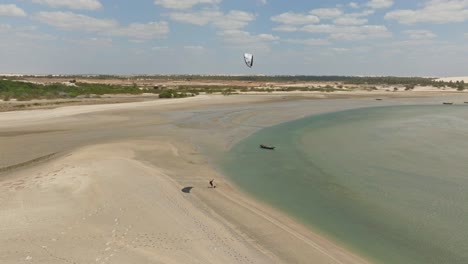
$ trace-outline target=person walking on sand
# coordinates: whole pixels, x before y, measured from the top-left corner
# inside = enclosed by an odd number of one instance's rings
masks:
[[[215,180],[213,179],[209,181],[209,183],[211,187],[212,188],[216,188],[216,187],[213,182]]]

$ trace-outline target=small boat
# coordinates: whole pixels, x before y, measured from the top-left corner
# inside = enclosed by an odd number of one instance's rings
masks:
[[[383,99],[379,98],[376,98],[376,100],[381,101]]]
[[[262,144],[261,143],[260,148],[273,150],[276,148],[274,146],[270,146]]]
[[[468,104],[468,102],[463,102],[466,104]]]
[[[454,103],[452,102],[443,102],[444,105],[451,105]]]

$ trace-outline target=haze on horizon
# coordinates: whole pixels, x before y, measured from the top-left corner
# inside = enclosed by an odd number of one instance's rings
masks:
[[[145,0],[141,1],[103,0],[3,0],[0,4],[0,73],[45,74],[186,74],[349,75],[447,76],[467,76],[466,67],[468,51],[468,0],[322,0],[318,1],[228,0]],[[248,69],[243,63],[242,58],[243,51],[255,54],[254,69]]]

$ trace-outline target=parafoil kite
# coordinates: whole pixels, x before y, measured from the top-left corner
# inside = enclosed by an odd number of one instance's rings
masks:
[[[244,56],[244,60],[247,66],[250,68],[253,66],[253,55],[249,53],[245,53]]]

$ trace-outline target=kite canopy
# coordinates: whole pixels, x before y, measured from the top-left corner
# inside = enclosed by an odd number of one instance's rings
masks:
[[[249,53],[245,53],[244,55],[244,59],[247,66],[250,68],[253,66],[253,55]]]

